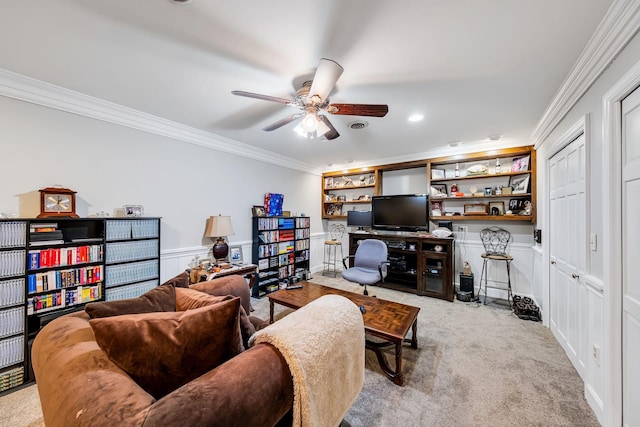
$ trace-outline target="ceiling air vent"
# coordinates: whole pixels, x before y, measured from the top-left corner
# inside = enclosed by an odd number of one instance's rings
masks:
[[[348,127],[351,129],[362,129],[368,126],[368,122],[364,121],[354,121],[350,123],[349,122]]]

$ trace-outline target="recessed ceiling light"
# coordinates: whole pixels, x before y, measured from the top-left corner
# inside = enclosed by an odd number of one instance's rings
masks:
[[[491,135],[487,138],[491,141],[496,141],[501,139],[502,137],[502,135],[498,134],[494,134],[492,135]]]
[[[457,147],[462,144],[462,141],[460,140],[456,141],[452,141],[448,143],[448,146],[451,147]]]
[[[421,114],[413,114],[407,119],[411,122],[415,122],[423,120],[424,116]]]
[[[348,126],[351,129],[362,129],[368,126],[368,122],[362,120],[358,120],[349,123]]]

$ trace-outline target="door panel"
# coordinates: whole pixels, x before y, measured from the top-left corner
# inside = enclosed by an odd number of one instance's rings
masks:
[[[627,426],[640,426],[640,406],[636,403],[640,401],[640,366],[637,361],[640,350],[640,282],[637,275],[640,256],[640,226],[638,222],[640,209],[640,89],[637,89],[622,102],[622,237],[622,384],[623,403],[622,401],[623,424]]]
[[[584,286],[580,280],[580,274],[584,270],[585,234],[585,141],[583,134],[557,153],[549,160],[550,210],[550,264],[549,290],[551,311],[550,316],[550,328],[580,375],[584,376],[585,366],[583,360],[586,356],[585,345],[586,326],[583,321],[586,310]]]

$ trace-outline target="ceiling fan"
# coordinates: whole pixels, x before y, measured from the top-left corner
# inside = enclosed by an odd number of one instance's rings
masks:
[[[302,119],[293,131],[309,138],[319,138],[323,137],[331,141],[340,135],[326,116],[320,112],[326,112],[331,114],[379,117],[384,117],[388,111],[388,105],[372,104],[330,104],[328,96],[333,89],[338,79],[344,71],[342,66],[330,59],[322,58],[312,80],[306,82],[297,91],[292,100],[248,92],[235,90],[230,93],[235,95],[275,102],[296,107],[302,111],[283,118],[262,129],[266,131],[272,131],[296,120]]]

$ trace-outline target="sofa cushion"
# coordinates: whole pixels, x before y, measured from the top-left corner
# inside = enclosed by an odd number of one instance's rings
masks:
[[[219,296],[215,296],[187,288],[175,288],[175,295],[176,300],[175,309],[177,311],[185,311],[219,303],[226,300],[232,299],[233,295]]]
[[[131,378],[150,394],[158,399],[228,360],[242,351],[239,329],[239,315],[240,301],[238,297],[219,303],[181,312],[170,312],[131,314],[91,319],[90,324],[99,346],[115,364],[129,374]]]
[[[112,301],[104,301],[88,303],[85,307],[85,312],[92,318],[100,318],[120,315],[125,314],[133,314],[157,312],[175,311],[176,302],[175,297],[175,288],[173,284],[166,284],[152,289],[139,297],[122,300]]]
[[[233,298],[233,295],[220,296],[216,296],[192,289],[175,288],[176,298],[176,310],[181,311],[200,307],[212,304],[216,304],[227,299]],[[241,335],[244,348],[248,348],[248,339],[255,333],[256,328],[244,309],[241,304],[239,318]]]

